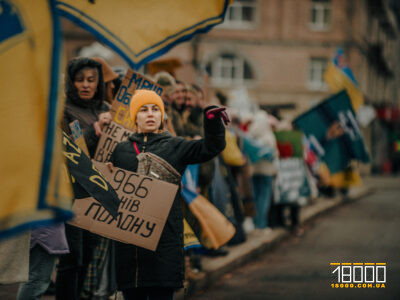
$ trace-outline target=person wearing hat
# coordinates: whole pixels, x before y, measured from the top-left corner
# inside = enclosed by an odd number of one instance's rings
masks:
[[[229,121],[224,108],[210,106],[205,109],[204,118],[204,127],[205,135],[204,139],[190,141],[180,137],[174,137],[169,132],[164,130],[164,105],[162,100],[155,92],[146,90],[137,90],[131,99],[130,106],[130,112],[133,123],[136,127],[136,131],[128,140],[117,145],[110,159],[110,170],[114,166],[134,172],[139,171],[144,153],[150,156],[157,156],[157,161],[163,161],[173,173],[177,175],[173,183],[180,185],[180,179],[188,164],[194,164],[208,161],[220,153],[225,148],[225,130],[222,120],[226,125]],[[173,299],[174,290],[183,287],[184,273],[183,228],[183,216],[179,189],[174,200],[156,251],[152,251],[139,247],[115,241],[116,277],[118,290],[122,290],[126,300],[133,299]],[[162,181],[163,176],[159,176]],[[166,179],[164,181],[173,182]]]

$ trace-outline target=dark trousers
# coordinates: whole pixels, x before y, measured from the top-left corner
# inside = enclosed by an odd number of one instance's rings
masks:
[[[278,205],[274,207],[276,208],[277,220],[278,225],[285,226],[286,226],[287,223],[285,219],[284,212],[285,208],[289,206],[290,216],[290,226],[293,227],[297,226],[299,224],[300,206],[296,205]]]
[[[127,300],[173,300],[174,290],[173,288],[163,288],[152,287],[150,288],[137,288],[127,289],[123,291],[124,299]]]
[[[87,272],[87,268],[91,258],[93,251],[98,239],[97,236],[87,231],[65,223],[65,231],[70,251],[70,254],[61,255],[59,258],[59,262],[57,270],[56,287],[56,300],[76,300],[80,299],[80,295],[85,277]]]

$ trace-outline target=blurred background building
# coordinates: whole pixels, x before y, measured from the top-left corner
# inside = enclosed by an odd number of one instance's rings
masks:
[[[204,73],[209,74],[209,83],[212,88],[220,90],[233,97],[240,90],[245,90],[249,99],[280,118],[290,120],[319,102],[331,93],[323,78],[325,69],[339,46],[343,49],[348,63],[353,72],[365,99],[365,104],[374,110],[376,117],[363,128],[365,141],[372,157],[371,168],[373,172],[384,173],[399,172],[396,168],[400,159],[400,117],[399,108],[400,52],[399,35],[400,13],[400,1],[392,0],[236,0],[229,8],[224,22],[206,35],[198,35],[192,40],[179,45],[155,62],[150,63],[140,71],[151,75],[160,70],[166,70],[185,82],[204,84]],[[115,53],[101,45],[88,33],[65,20],[64,25],[65,51],[68,59],[76,55],[101,56],[112,65],[127,66]]]

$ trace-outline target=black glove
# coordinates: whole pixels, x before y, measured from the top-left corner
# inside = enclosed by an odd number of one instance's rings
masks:
[[[206,109],[205,114],[207,118],[212,120],[213,119],[217,116],[221,118],[226,126],[227,125],[230,121],[228,114],[226,113],[226,109],[225,107],[211,106],[207,108]]]

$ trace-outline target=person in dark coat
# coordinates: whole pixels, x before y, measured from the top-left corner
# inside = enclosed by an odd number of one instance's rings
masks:
[[[73,121],[78,120],[86,142],[90,157],[93,157],[104,125],[109,124],[111,120],[111,115],[108,111],[108,106],[103,102],[104,96],[104,84],[101,64],[94,60],[87,58],[75,58],[69,62],[67,67],[65,88],[66,90],[66,102],[62,126],[64,131],[68,134],[72,133],[68,125]],[[73,226],[65,223],[65,231],[70,251],[70,253],[60,256],[56,281],[56,299],[64,299],[68,300],[81,299],[80,295],[83,283],[86,276],[88,263],[91,259],[94,250],[99,240],[99,236],[82,229]]]
[[[109,107],[104,103],[105,95],[105,90],[102,69],[102,65],[98,62],[89,58],[75,58],[70,61],[67,67],[66,81],[65,85],[66,93],[66,101],[62,126],[64,131],[68,134],[72,133],[68,125],[77,119],[83,132],[85,141],[89,151],[90,157],[93,157],[104,125],[109,124],[112,118],[109,112]]]
[[[160,97],[154,92],[145,90],[137,90],[131,100],[130,109],[133,122],[137,127],[137,131],[128,140],[117,145],[110,159],[113,166],[136,172],[138,167],[138,161],[137,156],[142,152],[149,152],[159,157],[171,166],[182,176],[188,164],[202,163],[211,159],[220,153],[225,148],[225,129],[220,117],[227,122],[228,120],[223,108],[212,106],[205,108],[204,123],[205,139],[189,141],[181,137],[174,137],[168,132],[163,130],[163,125],[164,104]],[[136,246],[115,242],[116,249],[116,269],[118,289],[123,291],[125,299],[173,299],[174,290],[183,286],[184,272],[183,223],[183,218],[179,189],[176,195],[157,248],[155,252]]]

